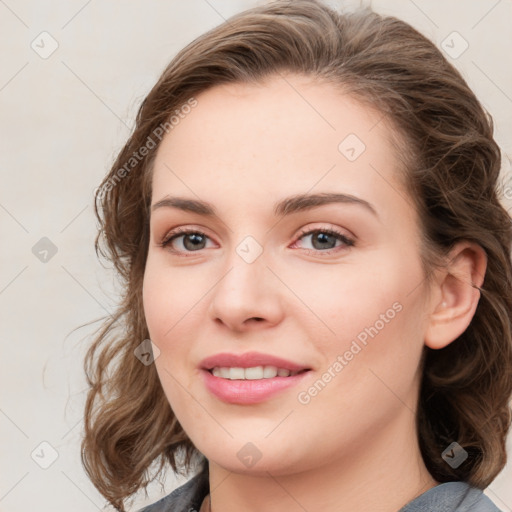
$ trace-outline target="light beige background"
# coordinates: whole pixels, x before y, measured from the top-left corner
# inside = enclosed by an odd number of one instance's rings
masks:
[[[81,363],[92,327],[76,328],[113,310],[116,301],[114,276],[98,264],[93,249],[95,222],[92,209],[93,192],[129,133],[138,106],[172,56],[189,41],[234,13],[260,3],[253,0],[191,0],[187,2],[152,0],[76,0],[70,1],[0,0],[0,37],[2,56],[0,71],[0,219],[1,227],[0,302],[2,354],[0,372],[0,512],[53,511],[85,512],[104,509],[104,501],[82,471],[79,452],[85,384]],[[512,155],[512,68],[510,64],[512,0],[374,0],[373,9],[398,16],[414,25],[439,45],[446,40],[458,53],[468,43],[467,51],[452,60],[462,72],[496,122],[496,138],[508,155]],[[512,468],[510,464],[487,491],[503,511],[512,511]],[[162,496],[182,481],[169,476],[165,489],[152,485],[149,499],[138,498],[133,510]],[[31,250],[45,236],[58,251],[42,263]],[[511,198],[510,166],[504,167],[503,181]],[[356,1],[346,2],[331,0],[329,4],[345,8],[360,4]],[[52,462],[52,456],[58,457],[46,470],[39,467]],[[52,45],[59,45],[50,56]]]

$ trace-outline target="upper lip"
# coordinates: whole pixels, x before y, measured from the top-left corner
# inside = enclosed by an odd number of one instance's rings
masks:
[[[281,369],[286,369],[292,371],[299,371],[309,369],[307,366],[284,359],[273,355],[256,352],[248,352],[243,354],[225,353],[221,353],[210,356],[201,361],[200,366],[203,369],[210,370],[216,367],[232,367],[249,368],[259,366],[274,366]]]

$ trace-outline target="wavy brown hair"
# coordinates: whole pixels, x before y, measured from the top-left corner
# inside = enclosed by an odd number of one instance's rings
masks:
[[[172,60],[139,108],[134,130],[96,194],[96,211],[101,227],[96,243],[97,251],[112,262],[124,285],[122,301],[115,315],[103,324],[86,356],[85,369],[90,387],[85,409],[85,431],[82,447],[82,460],[89,477],[104,497],[119,510],[124,511],[125,501],[170,466],[176,472],[190,472],[195,456],[201,456],[178,422],[164,394],[154,365],[144,366],[134,355],[134,349],[149,335],[143,312],[142,285],[148,246],[149,207],[151,199],[151,173],[158,142],[142,158],[132,161],[149,139],[181,107],[204,90],[223,83],[264,83],[266,78],[291,72],[329,83],[377,110],[392,128],[398,151],[402,156],[404,181],[420,217],[423,237],[422,259],[427,278],[454,244],[465,239],[480,245],[487,254],[488,266],[479,304],[470,326],[458,339],[440,351],[426,348],[417,417],[417,433],[424,461],[432,476],[439,482],[461,480],[484,489],[502,469],[506,461],[505,440],[511,421],[509,402],[512,391],[512,281],[511,256],[512,224],[497,195],[501,151],[493,138],[492,121],[457,70],[445,59],[435,45],[403,21],[366,10],[342,15],[315,0],[278,1],[240,13],[190,43]],[[441,453],[455,439],[470,455],[456,470],[442,460]]]

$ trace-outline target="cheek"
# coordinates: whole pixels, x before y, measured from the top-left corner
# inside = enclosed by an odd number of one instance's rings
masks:
[[[166,331],[172,327],[172,314],[173,310],[170,306],[174,301],[172,295],[167,288],[165,280],[157,278],[156,273],[146,270],[143,287],[143,299],[144,311],[147,324],[151,339],[161,348],[159,343]]]
[[[144,276],[143,291],[143,302],[145,315],[149,331],[153,341],[165,344],[160,350],[164,349],[173,332],[180,327],[183,320],[189,321],[200,307],[201,301],[208,289],[207,282],[191,275],[186,269],[178,269],[173,271],[155,257],[149,256]]]
[[[189,299],[187,295],[188,288],[184,288],[170,278],[168,270],[163,267],[159,267],[148,257],[143,286],[143,302],[145,316],[150,338],[160,351],[160,355],[155,360],[155,366],[164,392],[170,405],[178,418],[190,416],[192,412],[187,409],[185,388],[190,374],[183,364],[172,365],[173,363],[185,361],[187,357],[187,344],[179,343],[179,332],[183,327],[188,319],[187,311]]]
[[[144,276],[143,289],[143,302],[145,316],[150,338],[160,350],[160,356],[154,361],[165,393],[173,407],[179,409],[182,401],[188,397],[186,391],[197,376],[192,361],[191,352],[194,348],[194,335],[198,333],[198,327],[205,322],[205,314],[203,308],[205,295],[210,287],[207,279],[199,279],[190,275],[185,268],[171,269],[156,256],[149,255]]]
[[[316,276],[315,285],[294,283],[298,295],[307,299],[315,313],[329,329],[316,330],[318,334],[325,331],[325,335],[315,337],[316,349],[322,352],[321,380],[329,381],[328,386],[334,394],[327,399],[349,407],[354,405],[353,398],[357,397],[367,403],[385,395],[394,398],[390,389],[408,394],[414,384],[423,348],[424,306],[423,271],[417,258],[408,260],[391,255],[378,263],[363,265],[358,272],[352,267],[340,268],[339,272]],[[309,333],[314,332],[310,326]],[[321,321],[315,324],[321,326]]]
[[[416,295],[411,291],[423,280],[422,270],[417,258],[406,258],[392,250],[368,253],[363,256],[357,254],[338,265],[320,265],[315,268],[290,265],[278,267],[278,273],[294,295],[286,294],[290,315],[294,317],[294,321],[303,325],[306,321],[310,332],[314,325],[319,336],[326,339],[326,348],[341,349],[360,334],[363,341],[368,330],[375,332],[374,325],[379,332],[389,331],[391,325],[396,329],[409,314],[405,315],[401,311],[414,309],[417,314]],[[302,308],[304,315],[296,314]]]
[[[377,425],[385,426],[399,415],[407,415],[414,411],[419,381],[420,362],[423,345],[418,327],[417,304],[402,296],[400,301],[396,301],[388,308],[367,311],[367,316],[354,317],[358,310],[354,308],[354,316],[345,315],[346,335],[338,335],[335,343],[324,342],[325,365],[318,372],[316,379],[303,388],[297,390],[296,401],[303,431],[318,432],[318,418],[329,418],[328,422],[322,428],[324,436],[336,444],[356,446],[372,436]],[[337,324],[341,332],[344,327],[341,322]],[[375,314],[382,312],[384,320]],[[390,305],[384,300],[385,307]]]

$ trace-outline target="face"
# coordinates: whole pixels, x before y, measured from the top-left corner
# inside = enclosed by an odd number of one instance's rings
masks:
[[[328,84],[292,75],[285,80],[276,77],[259,86],[235,84],[217,86],[197,96],[198,105],[163,139],[154,164],[150,243],[144,279],[144,308],[151,339],[161,352],[155,363],[165,393],[178,420],[196,447],[210,460],[231,471],[284,474],[333,462],[368,449],[374,439],[411,424],[420,374],[419,365],[426,325],[424,311],[427,293],[420,257],[420,234],[414,209],[399,177],[399,159],[387,136],[389,129],[379,115]]]

